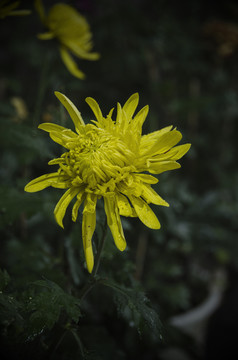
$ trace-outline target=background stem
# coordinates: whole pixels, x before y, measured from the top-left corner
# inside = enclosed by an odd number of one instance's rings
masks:
[[[99,243],[98,250],[95,259],[95,263],[89,282],[86,284],[84,286],[81,290],[79,296],[80,300],[82,300],[87,294],[95,285],[97,282],[96,276],[97,274],[100,263],[100,261],[103,249],[105,242],[107,230],[107,221],[105,217],[105,222],[104,222],[102,235],[101,239]]]

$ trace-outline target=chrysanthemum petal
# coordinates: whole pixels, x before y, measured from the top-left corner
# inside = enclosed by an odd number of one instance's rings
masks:
[[[117,206],[114,197],[110,196],[112,197],[104,197],[105,210],[107,218],[107,222],[110,229],[116,245],[119,250],[122,251],[126,248],[126,241],[124,235],[123,229],[121,223],[118,207]]]
[[[139,94],[137,93],[135,93],[127,100],[122,109],[124,110],[127,116],[127,117],[129,121],[133,116],[136,109],[138,105],[139,99]]]
[[[54,182],[50,185],[54,188],[63,189],[68,189],[71,185],[71,181],[56,181],[58,182]]]
[[[85,126],[85,124],[82,118],[81,114],[76,107],[66,96],[59,92],[55,91],[55,94],[56,96],[60,101],[64,107],[65,107],[74,123],[76,131],[80,134],[80,130]]]
[[[88,60],[93,60],[91,61],[97,60],[100,58],[100,54],[95,52],[93,52],[85,51],[85,46],[82,46],[82,44],[77,44],[77,43],[74,39],[73,41],[69,39],[61,39],[64,40],[64,45],[78,57]],[[91,49],[91,46],[90,47]]]
[[[36,9],[36,10],[38,13],[43,24],[45,21],[46,16],[45,14],[45,10],[43,5],[42,0],[34,0],[34,5]]]
[[[158,183],[159,180],[153,176],[152,176],[148,174],[143,174],[137,173],[139,174],[135,174],[136,179],[144,182],[150,184],[154,184]]]
[[[53,132],[51,131],[61,132],[65,130],[69,130],[64,127],[57,124],[51,123],[42,123],[37,127],[40,129],[47,132]]]
[[[67,145],[66,144],[72,139],[77,137],[77,134],[72,131],[72,130],[64,128],[65,127],[56,124],[48,123],[42,123],[37,127],[44,131],[49,132],[51,139],[57,143],[65,147],[67,147]]]
[[[71,19],[82,22],[85,21],[83,16],[80,15],[75,8],[69,5],[62,3],[57,3],[51,7],[48,16],[48,23],[53,26],[57,26],[55,24],[59,25],[60,22]],[[69,28],[70,24],[68,24]]]
[[[85,198],[85,193],[84,191],[85,187],[81,187],[83,188],[79,189],[79,193],[77,195],[77,199],[72,209],[72,221],[76,222],[78,215],[78,211],[80,206],[84,200]]]
[[[91,274],[93,268],[94,262],[93,252],[92,247],[92,237],[95,230],[96,222],[96,208],[97,198],[96,194],[88,193],[85,200],[84,205],[83,215],[82,232],[83,243],[85,255],[88,270]]]
[[[173,149],[174,151],[174,155],[172,155],[171,159],[176,160],[180,159],[182,157],[187,153],[191,146],[191,144],[184,144],[182,145],[177,146]]]
[[[50,186],[54,183],[56,183],[59,179],[59,173],[57,172],[53,172],[55,173],[46,174],[36,178],[28,183],[25,187],[24,190],[27,192],[37,192],[42,190]]]
[[[96,222],[96,210],[92,213],[85,212],[83,213],[82,230],[82,234],[83,244],[86,262],[88,271],[91,273],[94,265],[94,259],[92,245],[92,237],[95,230]]]
[[[101,123],[102,125],[103,120],[103,116],[100,108],[98,104],[93,98],[89,97],[88,96],[85,100],[90,107],[94,114],[96,118],[100,125]]]
[[[131,217],[136,217],[137,215],[135,212],[135,211],[131,206],[128,200],[125,196],[120,193],[117,193],[116,198],[117,205],[119,210],[119,214],[122,216]]]
[[[141,154],[144,154],[144,152],[147,152],[148,148],[150,148],[157,142],[159,137],[168,132],[170,132],[173,126],[168,126],[166,127],[148,134],[142,136],[141,139],[140,146],[140,150]]]
[[[58,132],[50,132],[49,134],[51,139],[56,143],[62,146],[66,147],[66,142],[64,142],[60,133]]]
[[[172,130],[172,131],[164,133],[163,135],[159,137],[157,141],[153,144],[154,145],[146,150],[143,155],[145,156],[148,155],[152,155],[161,154],[167,151],[174,146],[181,140],[182,136],[180,132],[176,130]]]
[[[42,33],[37,35],[38,39],[43,40],[50,40],[54,38],[56,36],[51,32],[45,32],[47,33]]]
[[[97,197],[96,195],[92,193],[88,193],[85,201],[84,208],[83,212],[94,213],[95,211],[97,201]]]
[[[67,148],[69,148],[69,146],[73,138],[77,138],[77,136],[75,133],[76,136],[72,136],[72,134],[74,134],[71,130],[66,131],[66,130],[62,132],[54,131],[53,131],[49,133],[51,139],[55,142]]]
[[[61,46],[60,48],[60,52],[62,60],[69,71],[72,75],[80,79],[84,79],[85,78],[85,74],[79,69],[76,63],[73,58],[70,54],[68,50],[65,46]]]
[[[119,125],[115,128],[117,129],[117,133],[121,136],[126,137],[124,136],[128,136],[127,130],[128,128],[130,119],[128,117],[126,113],[123,108],[122,109],[120,103],[117,103],[117,112],[116,121],[116,125]]]
[[[147,162],[147,169],[150,173],[154,174],[158,174],[162,173],[166,171],[177,169],[181,167],[181,165],[175,161],[158,161],[154,159],[148,159]]]
[[[112,108],[109,112],[107,116],[107,118],[111,118],[114,111],[114,108]]]
[[[117,103],[117,113],[116,120],[116,124],[121,124],[122,120],[122,115],[123,117],[122,112],[122,108],[120,103]]]
[[[191,144],[185,144],[177,146],[176,146],[172,148],[164,153],[160,154],[157,154],[153,156],[153,161],[157,162],[160,161],[174,161],[179,159],[184,156],[190,148],[191,146]]]
[[[79,188],[69,188],[60,199],[56,205],[56,206],[54,210],[54,215],[57,223],[63,228],[64,228],[63,223],[64,222],[62,222],[67,208],[69,204],[72,200],[77,194],[79,190],[77,189]]]
[[[112,116],[114,109],[115,108],[112,108],[109,113],[106,117],[106,118],[103,119],[103,128],[111,133],[113,133],[115,130],[115,124],[113,120],[112,121]],[[90,121],[94,123],[95,123],[96,126],[100,126],[98,122],[94,120]]]
[[[147,203],[152,203],[157,205],[164,206],[168,207],[170,205],[158,195],[154,189],[152,189],[150,185],[146,184],[141,184],[142,192],[142,197],[145,199]]]
[[[20,1],[11,1],[9,4],[9,0],[1,0],[0,3],[0,19],[3,19],[8,16],[20,16],[29,15],[31,12],[31,10],[17,10],[18,6],[19,8]]]
[[[158,219],[152,210],[146,202],[140,198],[132,195],[128,197],[129,198],[140,220],[148,227],[152,229],[158,229],[160,228],[160,224]]]
[[[57,165],[61,163],[65,163],[65,159],[62,157],[58,158],[56,158],[49,161],[48,164],[49,165]]]
[[[146,105],[137,113],[133,120],[133,127],[139,131],[141,134],[141,130],[144,122],[148,114],[149,108],[149,107],[150,106]]]

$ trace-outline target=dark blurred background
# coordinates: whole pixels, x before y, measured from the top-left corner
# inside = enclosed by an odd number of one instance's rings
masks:
[[[73,77],[64,66],[60,58],[57,41],[40,41],[36,35],[45,31],[31,1],[22,1],[19,8],[33,9],[30,16],[1,18],[0,83],[0,224],[1,242],[0,311],[2,352],[15,359],[136,359],[187,360],[238,359],[237,341],[238,333],[238,238],[238,170],[237,166],[238,106],[238,8],[236,1],[216,1],[114,0],[80,0],[67,2],[87,18],[92,30],[95,50],[101,53],[100,61],[75,60],[88,77],[82,81]],[[41,122],[52,122],[71,127],[71,121],[53,94],[57,90],[68,96],[79,109],[86,123],[93,115],[84,100],[87,96],[95,97],[105,114],[119,102],[123,104],[134,91],[140,93],[140,108],[149,103],[150,111],[143,129],[145,134],[168,125],[176,126],[183,134],[183,142],[190,142],[192,146],[188,154],[181,160],[182,168],[159,176],[159,184],[155,186],[160,195],[170,203],[170,208],[154,207],[163,227],[157,231],[148,229],[136,219],[123,220],[129,250],[122,253],[115,249],[112,238],[108,235],[98,275],[109,278],[107,286],[97,284],[80,304],[80,315],[68,294],[76,298],[89,277],[85,269],[81,241],[81,220],[72,224],[69,211],[65,219],[65,230],[58,228],[53,216],[53,209],[62,192],[52,188],[36,194],[23,193],[25,184],[35,177],[50,171],[47,162],[54,157],[58,157],[62,150],[36,127]],[[103,209],[99,206],[98,235],[103,218]],[[55,1],[45,1],[47,10]]]

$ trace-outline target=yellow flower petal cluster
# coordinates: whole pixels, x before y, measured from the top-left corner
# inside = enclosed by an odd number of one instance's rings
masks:
[[[41,0],[36,0],[35,5],[42,21],[49,30],[47,33],[39,34],[38,37],[42,40],[47,40],[55,38],[59,41],[61,57],[65,65],[71,74],[78,78],[82,79],[86,76],[78,67],[71,54],[79,58],[89,60],[96,60],[99,58],[99,54],[91,51],[93,46],[92,39],[92,34],[90,30],[90,27],[86,19],[75,9],[69,5],[62,3],[58,3],[51,7],[47,15],[45,13]]]
[[[67,110],[74,123],[75,132],[58,125],[50,123],[41,123],[39,128],[49,133],[50,137],[57,143],[63,146],[67,150],[60,157],[50,161],[48,165],[59,165],[58,171],[38,177],[26,185],[25,191],[32,192],[40,191],[50,186],[63,189],[67,189],[57,204],[54,211],[55,218],[58,224],[63,228],[63,219],[67,208],[71,201],[75,199],[72,209],[72,220],[76,221],[78,214],[79,207],[83,204],[82,238],[88,271],[92,271],[94,264],[94,259],[92,245],[92,238],[96,224],[96,201],[103,197],[107,222],[117,247],[121,252],[125,249],[126,243],[121,222],[120,216],[137,217],[148,227],[154,229],[160,229],[160,222],[148,204],[153,204],[165,206],[170,206],[150,186],[158,182],[157,178],[149,174],[159,174],[165,171],[180,168],[178,161],[190,148],[190,144],[175,146],[182,138],[181,132],[169,126],[146,135],[142,135],[142,126],[148,114],[148,106],[143,107],[139,112],[135,113],[139,100],[139,95],[136,93],[127,100],[123,107],[118,102],[116,118],[112,120],[113,108],[105,118],[99,106],[95,100],[89,97],[85,100],[91,108],[96,119],[85,125],[80,113],[71,101],[63,94],[56,92],[54,93]]]

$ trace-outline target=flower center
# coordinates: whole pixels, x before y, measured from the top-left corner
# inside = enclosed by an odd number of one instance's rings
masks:
[[[118,137],[111,134],[103,129],[99,129],[93,125],[85,125],[85,135],[80,134],[77,138],[73,138],[69,145],[69,151],[63,154],[64,163],[59,164],[63,173],[68,175],[71,179],[73,186],[80,186],[85,183],[88,191],[92,191],[98,195],[102,195],[106,192],[114,190],[117,183],[126,178],[128,174],[135,170],[133,164],[135,156],[124,142]]]

